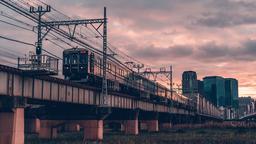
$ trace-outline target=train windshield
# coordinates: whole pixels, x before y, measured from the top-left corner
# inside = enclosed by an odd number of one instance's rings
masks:
[[[73,54],[72,59],[72,64],[77,64],[78,59],[77,54]]]

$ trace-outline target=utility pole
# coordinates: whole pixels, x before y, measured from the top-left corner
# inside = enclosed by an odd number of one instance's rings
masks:
[[[133,67],[134,68],[137,70],[137,73],[140,73],[140,69],[144,68],[144,64],[134,64]]]
[[[106,68],[107,62],[107,18],[106,7],[104,7],[104,14],[103,31],[103,73],[102,90],[102,106],[107,106],[109,103],[108,95],[107,86],[107,66]]]
[[[160,70],[156,71],[151,71],[151,69],[150,68],[146,68],[144,72],[142,74],[148,78],[150,78],[150,76],[152,76],[154,81],[156,81],[158,76],[159,75],[163,75],[169,80],[170,86],[171,98],[173,101],[173,80],[172,76],[173,76],[172,66],[171,65],[169,70],[165,70],[167,69],[164,67],[160,68]]]
[[[42,64],[41,63],[42,46],[42,39],[43,41],[42,34],[42,16],[46,13],[51,11],[51,7],[48,5],[47,4],[46,9],[42,9],[44,8],[42,6],[38,6],[38,7],[36,10],[34,7],[30,7],[30,13],[37,13],[38,15],[38,24],[37,28],[38,32],[37,31],[38,37],[37,35],[36,51],[38,65]]]
[[[139,73],[140,73],[140,69],[144,68],[144,64],[137,63],[130,61],[124,63],[131,69],[136,69],[136,72]]]
[[[172,65],[170,66],[169,77],[170,86],[171,96],[172,101],[173,99],[173,69]]]

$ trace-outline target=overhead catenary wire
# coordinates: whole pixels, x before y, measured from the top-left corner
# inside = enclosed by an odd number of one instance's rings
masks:
[[[18,20],[20,19],[13,17],[15,16],[10,16],[12,15],[5,13],[7,12],[1,11],[0,10],[0,15],[3,17],[8,18],[6,19],[12,20],[19,23],[23,24],[25,26],[32,27],[34,26],[28,23],[23,21],[24,20]]]
[[[25,44],[30,46],[34,46],[36,45],[26,42],[11,38],[4,36],[0,36],[0,38],[11,41],[16,42],[23,44]],[[20,26],[19,25],[4,21],[5,20],[0,20],[0,22],[2,22],[9,25],[14,26],[21,29],[35,32],[36,34],[36,32],[31,29],[30,29]],[[61,60],[63,59],[58,56],[44,49],[43,50],[43,51]],[[24,23],[23,21],[19,21],[14,18],[15,17],[8,16],[9,19],[15,20],[20,23]],[[53,43],[53,44],[58,46],[63,49],[65,49],[59,45],[51,40],[48,39],[49,42]],[[1,15],[2,14],[5,12],[1,11]],[[33,25],[27,25],[31,27]]]
[[[0,38],[10,41],[18,43],[23,44],[30,46],[34,46],[33,47],[36,45],[30,43],[15,39],[4,36],[1,36],[0,34]],[[58,56],[57,56],[54,54],[44,49],[42,49],[43,51],[57,58],[62,60],[62,58],[61,58]]]
[[[34,44],[26,42],[19,40],[11,38],[4,36],[0,35],[0,38],[3,39],[7,40],[18,43],[23,44],[30,46],[36,46]]]
[[[12,65],[17,66],[17,64],[9,61],[5,59],[2,57],[0,57],[0,62],[2,62]]]
[[[13,26],[19,28],[24,29],[22,30],[32,31],[32,29],[29,29],[15,24],[5,21],[0,19],[0,22]]]
[[[68,32],[67,27],[51,27],[52,29],[48,34],[46,38],[48,41],[62,49],[67,49],[62,46],[56,43],[55,41],[63,43],[68,45],[72,47],[78,46],[87,49],[91,50],[93,52],[99,54],[97,55],[102,55],[102,51],[98,49],[98,48],[102,46],[102,42],[96,42],[96,40],[103,40],[102,39],[102,37],[98,34],[87,27],[81,26],[84,31],[85,28],[91,32],[91,33],[76,32],[76,34],[81,37],[75,37],[71,40]],[[4,5],[6,6],[25,17],[34,22],[37,23],[38,19],[37,20],[38,15],[29,13],[29,7],[32,6],[30,3],[27,3],[23,0],[16,0],[22,3],[15,2],[12,0],[11,3],[13,3],[13,6],[8,5]],[[108,48],[112,53],[117,54],[118,57],[123,59],[129,59],[134,62],[143,64],[134,58],[126,54],[119,49],[108,42]],[[109,56],[108,59],[112,61],[114,61],[119,65],[128,69],[131,69],[120,60],[113,56]],[[55,21],[57,16],[46,13],[44,17],[43,24],[46,20],[50,20]],[[20,21],[20,23],[22,23],[27,26],[32,27],[31,31],[36,32],[37,31],[33,31],[35,26],[31,25],[26,25],[25,22]],[[61,59],[61,58],[54,54],[53,54],[47,50],[42,50],[45,52],[52,55],[53,56],[58,58]],[[96,39],[94,44],[91,44],[94,42],[89,38],[91,37],[89,36],[94,37],[98,36],[98,38]],[[23,28],[18,25],[11,23],[7,23],[7,24],[18,27],[22,29]],[[18,40],[13,39],[9,39],[5,37],[4,39],[10,40],[16,42],[23,42]],[[15,9],[15,5],[19,7],[20,9]],[[1,3],[5,1],[6,0],[2,0],[2,2],[0,0],[0,4]],[[56,38],[55,40],[49,38]],[[35,46],[33,43],[31,46]],[[97,46],[95,48],[95,45],[99,45]],[[22,43],[25,44],[26,42]]]
[[[109,48],[114,46],[111,46],[113,45],[108,42],[109,45],[108,48],[112,53],[117,54],[117,51],[119,51],[119,55],[118,55],[119,57],[124,59],[126,56],[129,60],[127,61],[131,60],[136,62],[137,63],[143,64],[141,63],[143,62],[139,62],[138,60],[136,60],[133,58],[127,55],[118,49],[116,48],[113,49],[115,50],[111,50],[114,48]],[[62,15],[66,18],[71,19],[71,18],[59,11],[53,8],[52,8],[53,10],[58,12],[58,13]],[[87,28],[95,35],[99,37],[101,40],[102,38],[103,37],[99,36],[99,34],[91,30],[90,27],[85,27]],[[40,0],[38,1],[42,3],[40,4],[44,4],[46,6],[47,4],[43,2],[41,2]],[[120,53],[123,55],[122,57],[120,54]],[[80,34],[81,36],[83,35],[81,34]],[[37,5],[39,5],[38,3]]]
[[[30,9],[22,7],[22,4],[20,4],[16,2],[10,1],[14,4],[12,5],[8,5],[6,1],[3,1],[2,4],[13,10],[22,15],[35,22],[37,22],[36,14],[31,14],[27,11]],[[100,50],[96,49],[93,47],[82,41],[75,37],[72,42],[87,49],[89,49],[96,53],[100,55],[102,55],[102,52]],[[61,29],[58,29],[54,28],[54,32],[63,37],[64,38],[68,39],[68,33]],[[114,57],[109,57],[109,59],[112,59],[119,63],[121,65],[127,68],[129,68],[128,66],[123,63],[119,60],[118,60]],[[27,6],[33,6],[28,3],[24,3],[24,0],[23,2],[23,6],[25,4]],[[22,1],[22,0],[18,0],[21,1]],[[14,7],[17,6],[19,7]],[[18,8],[19,10],[16,9]],[[53,19],[52,17],[51,19]]]
[[[4,21],[5,20],[0,20],[0,22],[2,22],[12,26],[16,26],[15,27],[30,31],[34,32],[35,33],[36,33],[38,32],[34,31],[33,26],[34,25],[27,25],[31,27],[31,29],[30,29],[20,26],[19,25]],[[49,39],[46,39],[55,45],[61,48],[62,49],[66,49],[56,43]],[[13,20],[16,20],[16,22],[23,23],[25,22],[18,20],[14,17],[10,16],[7,17]],[[59,40],[61,39],[59,38],[55,35],[54,34],[50,34],[49,38],[50,37],[53,37]],[[66,42],[63,40],[60,41],[63,42],[65,43]],[[4,13],[2,10],[1,13]],[[67,43],[66,43],[66,44],[71,45]]]
[[[113,52],[115,51],[115,55],[117,50],[118,52],[119,50],[119,55],[120,53],[129,59],[136,62],[137,63],[144,64],[138,60],[137,60],[134,58],[133,58],[130,56],[124,53],[117,48],[112,45],[112,44],[108,42],[109,46],[108,47],[109,50]],[[64,16],[69,19],[72,19],[70,17],[57,10],[53,8],[52,7],[53,10]],[[96,35],[99,36],[100,39],[102,39],[101,35],[100,37],[99,34],[93,31],[88,27],[85,28],[87,28]],[[44,6],[48,5],[40,0],[38,0],[40,3],[46,5]],[[120,57],[125,58],[123,56]],[[115,50],[112,50],[113,49]]]
[[[20,4],[16,2],[10,1],[9,2],[2,0],[4,1],[0,1],[0,3],[4,5],[12,10],[25,17],[33,21],[33,22],[37,22],[38,21],[37,16],[38,15],[29,13],[29,9],[27,8],[25,8]],[[76,43],[78,45],[83,48],[91,50],[93,52],[99,54],[97,55],[102,55],[102,51],[96,49],[87,43],[75,37],[74,37],[72,42]],[[54,26],[52,31],[57,34],[66,39],[69,39],[69,34],[65,31],[64,30],[59,28],[54,28]],[[119,60],[112,56],[113,57],[109,57],[108,59],[123,67],[127,69],[131,69],[130,68]]]
[[[16,3],[13,3],[19,6],[22,7],[21,5],[16,2]],[[28,3],[25,3],[23,2],[23,4],[30,5]],[[25,8],[22,8],[23,10],[29,10]],[[102,53],[98,51],[97,53],[100,54]],[[27,18],[29,18],[27,15]],[[68,38],[64,36],[65,38]],[[82,45],[79,43],[79,45]],[[84,43],[82,43],[83,45]],[[94,52],[96,51],[94,50]],[[119,63],[120,61],[118,61]],[[21,1],[21,0],[18,0]],[[88,48],[88,47],[85,47]],[[24,15],[24,14],[23,14]],[[26,16],[26,15],[25,15]],[[31,19],[31,18],[30,18]],[[62,31],[63,32],[63,31]],[[63,36],[63,35],[62,36]],[[113,58],[113,57],[112,58]]]

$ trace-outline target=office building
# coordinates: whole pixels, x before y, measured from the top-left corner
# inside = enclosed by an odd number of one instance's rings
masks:
[[[191,94],[198,93],[197,75],[197,73],[193,71],[185,71],[184,73],[183,71],[182,78],[182,93],[185,95]]]
[[[219,106],[224,106],[225,108],[225,99],[226,101],[225,94],[225,79],[223,77],[217,76],[210,76],[203,78],[204,82],[204,93],[205,97],[215,105],[221,107]]]
[[[226,107],[230,107],[236,109],[238,109],[239,105],[238,107],[239,100],[238,102],[238,81],[236,79],[230,78],[225,78],[225,95],[226,101],[225,99],[226,103]]]

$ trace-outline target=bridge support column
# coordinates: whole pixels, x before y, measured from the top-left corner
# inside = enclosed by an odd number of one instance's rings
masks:
[[[158,125],[159,120],[158,122],[159,114],[156,112],[144,112],[146,113],[142,113],[145,115],[141,115],[141,119],[145,119],[142,121],[145,122],[147,127],[148,132],[158,132],[159,130],[159,123]]]
[[[99,141],[103,140],[103,120],[84,120],[80,122],[80,124],[84,129],[84,141]]]
[[[138,135],[139,133],[139,126],[138,119],[134,119],[136,120],[126,120],[124,124],[125,134]]]
[[[41,120],[40,123],[41,121],[40,125],[39,138],[48,139],[52,139],[57,137],[57,129],[56,124],[57,126],[59,122],[55,120]]]
[[[134,112],[130,112],[128,113],[129,117],[128,119],[124,121],[124,128],[125,134],[136,135],[140,134],[139,133],[139,120],[138,122],[139,111],[132,111]]]
[[[39,133],[40,129],[40,120],[37,118],[32,118],[34,119],[30,118],[29,119],[25,119],[25,132],[28,133]]]
[[[13,108],[11,111],[7,112],[0,112],[0,144],[24,144],[24,108]]]
[[[158,120],[147,120],[146,122],[147,126],[147,130],[150,132],[158,132],[159,130]]]

